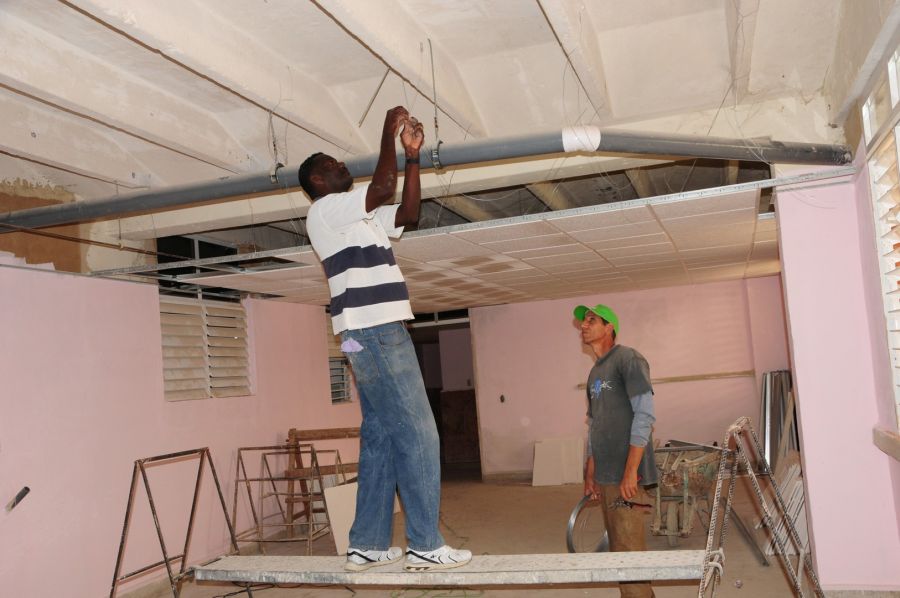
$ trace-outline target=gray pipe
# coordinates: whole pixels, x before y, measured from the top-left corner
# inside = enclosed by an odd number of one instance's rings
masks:
[[[617,130],[604,130],[591,126],[579,126],[542,134],[478,141],[457,145],[438,144],[438,150],[423,149],[420,153],[422,169],[558,153],[581,153],[600,152],[753,161],[826,165],[842,165],[850,162],[852,157],[848,146],[794,143],[765,140],[749,140],[650,134]],[[299,185],[296,166],[279,166],[271,173],[231,176],[205,182],[104,198],[8,212],[0,216],[0,234],[23,228],[39,228],[187,206],[220,199],[296,189]],[[346,165],[354,177],[370,176],[374,171],[378,156],[374,154],[345,160]],[[398,167],[402,169],[403,155],[398,154]]]

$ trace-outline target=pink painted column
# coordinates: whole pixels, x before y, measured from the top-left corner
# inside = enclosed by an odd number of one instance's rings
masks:
[[[872,442],[872,429],[879,421],[885,399],[882,363],[888,360],[881,315],[872,312],[881,308],[871,281],[877,278],[877,266],[869,251],[874,244],[865,170],[854,178],[777,192],[777,206],[789,340],[794,371],[811,536],[820,580],[826,590],[857,589],[900,590],[900,538],[897,531],[900,518],[896,482],[899,464],[877,449]],[[881,330],[871,324],[881,320]]]

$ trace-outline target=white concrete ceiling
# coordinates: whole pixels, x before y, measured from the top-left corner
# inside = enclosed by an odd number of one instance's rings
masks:
[[[276,162],[297,164],[315,150],[343,157],[376,152],[384,111],[401,103],[426,123],[427,144],[528,134],[580,123],[655,132],[827,143],[843,142],[841,129],[830,125],[866,55],[847,61],[846,44],[867,48],[897,7],[897,0],[646,0],[261,0],[20,0],[0,3],[0,184],[13,191],[20,182],[65,191],[79,201],[272,169]],[[639,198],[765,176],[744,171],[744,165],[662,164],[671,157],[579,155],[472,165],[423,175],[424,196],[438,201],[422,210],[427,227]],[[114,220],[94,225],[90,234],[102,241],[137,243],[168,235],[198,233],[305,217],[308,201],[301,192],[292,192]],[[117,265],[108,261],[90,270]]]

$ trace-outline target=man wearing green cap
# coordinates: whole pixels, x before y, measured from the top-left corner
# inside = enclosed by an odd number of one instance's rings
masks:
[[[619,319],[610,307],[601,304],[593,307],[577,306],[573,313],[581,323],[582,342],[590,347],[596,358],[587,382],[588,414],[590,425],[588,442],[589,452],[585,468],[585,494],[601,501],[612,551],[640,551],[646,549],[646,528],[645,517],[652,507],[646,487],[658,483],[652,445],[651,429],[654,422],[653,395],[648,363],[640,353],[629,347],[615,344],[619,329]],[[650,583],[621,583],[619,592],[623,598],[646,598],[654,596]]]

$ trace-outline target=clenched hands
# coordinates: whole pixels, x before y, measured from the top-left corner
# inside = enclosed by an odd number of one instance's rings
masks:
[[[405,122],[402,130],[400,134],[400,139],[407,158],[414,158],[418,157],[420,149],[424,141],[424,132],[423,125],[415,117],[409,116]]]

